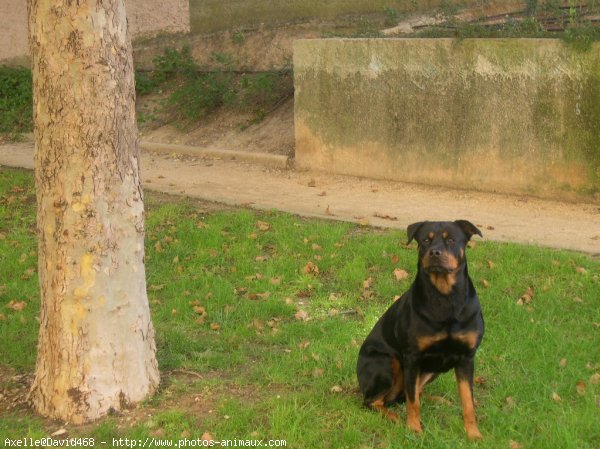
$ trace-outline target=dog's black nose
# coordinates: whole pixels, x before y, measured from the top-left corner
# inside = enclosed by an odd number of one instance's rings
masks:
[[[431,249],[429,253],[430,256],[433,257],[440,257],[442,255],[442,251],[439,249]]]

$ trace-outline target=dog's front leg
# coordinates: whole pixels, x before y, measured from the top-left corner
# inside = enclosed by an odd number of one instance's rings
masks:
[[[407,419],[407,426],[413,431],[417,433],[422,433],[422,428],[420,418],[420,392],[418,387],[419,375],[418,367],[413,359],[405,357],[403,365],[404,365],[404,389],[406,397]]]
[[[478,428],[475,415],[473,395],[473,386],[474,360],[472,357],[463,359],[455,368],[455,373],[462,406],[464,425],[469,440],[481,439],[482,436]]]

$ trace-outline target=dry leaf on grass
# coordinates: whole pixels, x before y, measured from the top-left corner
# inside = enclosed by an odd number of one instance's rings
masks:
[[[296,320],[302,321],[306,321],[309,319],[309,315],[306,311],[302,310],[299,310],[294,316]]]
[[[319,378],[323,376],[324,374],[324,369],[322,368],[315,368],[312,373],[312,376],[315,378]]]
[[[312,262],[308,262],[304,268],[304,273],[307,274],[312,274],[317,275],[320,273],[319,270],[318,266]]]
[[[21,301],[11,300],[6,306],[6,307],[15,311],[22,311],[26,306],[27,305],[25,301]]]
[[[258,220],[256,223],[256,227],[257,226],[259,230],[264,231],[268,231],[271,227],[272,226],[268,223],[263,221]]]
[[[559,362],[559,367],[563,368],[566,367],[567,363],[567,359],[566,358],[562,358]]]
[[[523,445],[514,440],[510,440],[509,445],[509,449],[522,449],[523,447]]]
[[[405,279],[409,276],[408,272],[400,268],[396,268],[393,273],[397,281],[401,281]]]

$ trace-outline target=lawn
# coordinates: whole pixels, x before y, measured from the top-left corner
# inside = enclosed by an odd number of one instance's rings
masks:
[[[483,443],[467,443],[462,427],[461,410],[453,374],[445,374],[428,387],[422,410],[425,433],[419,437],[363,408],[354,372],[359,345],[380,315],[409,286],[416,269],[416,247],[405,244],[406,233],[344,223],[306,219],[274,211],[258,212],[147,193],[147,264],[148,292],[156,333],[162,380],[160,391],[137,408],[81,428],[36,418],[22,400],[34,368],[39,306],[34,192],[31,172],[1,168],[0,173],[0,438],[44,437],[64,426],[70,437],[91,437],[111,444],[113,438],[178,440],[208,433],[217,439],[285,440],[290,448],[544,448],[600,448],[600,261],[585,254],[479,240],[467,251],[471,275],[478,289],[486,321],[486,335],[477,357],[475,395]],[[403,269],[409,276],[398,281]],[[396,409],[404,417],[404,405]]]

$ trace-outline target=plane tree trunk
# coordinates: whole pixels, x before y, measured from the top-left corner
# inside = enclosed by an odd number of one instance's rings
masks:
[[[29,396],[34,406],[41,415],[74,423],[88,422],[142,400],[156,389],[159,379],[153,330],[146,291],[144,256],[144,207],[139,172],[139,149],[135,110],[134,74],[131,49],[123,0],[30,0],[29,9],[30,50],[32,55],[35,137],[35,178],[37,197],[37,228],[39,243],[39,273],[41,293],[41,317],[35,377]]]

